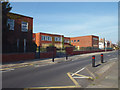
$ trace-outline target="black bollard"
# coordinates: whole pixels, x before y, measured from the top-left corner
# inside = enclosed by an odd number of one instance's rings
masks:
[[[54,51],[53,53],[52,62],[54,62]]]
[[[95,55],[93,55],[92,58],[92,67],[95,67]]]
[[[101,54],[101,63],[104,63],[103,58],[103,54]]]
[[[38,58],[40,58],[40,46],[38,46]]]
[[[52,59],[52,62],[54,62],[54,56]]]
[[[66,61],[68,59],[68,55],[66,53]]]

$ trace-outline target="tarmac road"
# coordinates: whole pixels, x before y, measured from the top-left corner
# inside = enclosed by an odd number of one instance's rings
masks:
[[[75,85],[72,81],[67,75],[68,72],[74,72],[84,67],[89,64],[91,64],[91,58],[93,57],[89,56],[87,57],[86,57],[76,60],[64,62],[54,64],[50,65],[37,67],[35,66],[30,66],[22,68],[19,68],[11,71],[5,72],[2,73],[2,88],[22,88],[33,87],[37,87],[54,86],[73,86]],[[105,61],[112,60],[112,58],[117,58],[118,54],[118,52],[116,51],[112,51],[114,52],[106,53],[104,55],[104,59]],[[96,55],[96,61],[100,61],[100,55]]]

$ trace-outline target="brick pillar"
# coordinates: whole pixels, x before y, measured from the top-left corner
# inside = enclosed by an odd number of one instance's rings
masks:
[[[73,47],[66,47],[65,50],[67,55],[72,55],[73,53]]]

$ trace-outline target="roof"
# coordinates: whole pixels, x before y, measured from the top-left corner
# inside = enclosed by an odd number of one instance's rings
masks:
[[[10,12],[8,13],[11,14],[16,15],[24,17],[31,18],[33,19],[33,17],[23,15]]]
[[[39,33],[51,35],[61,36],[65,36],[63,35],[57,34],[53,34],[49,33],[37,32]]]
[[[98,37],[100,36],[90,35],[85,35],[87,36],[83,36],[71,37],[69,38],[74,38],[81,37],[92,36]]]

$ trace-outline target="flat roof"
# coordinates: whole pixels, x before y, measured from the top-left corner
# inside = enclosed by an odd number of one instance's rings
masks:
[[[37,32],[40,33],[52,35],[63,36],[65,35],[56,34],[52,33],[54,34],[50,33],[49,33]]]
[[[98,37],[100,36],[90,35],[85,35],[87,36],[83,36],[71,37],[69,38],[74,38],[81,37],[92,36]]]

